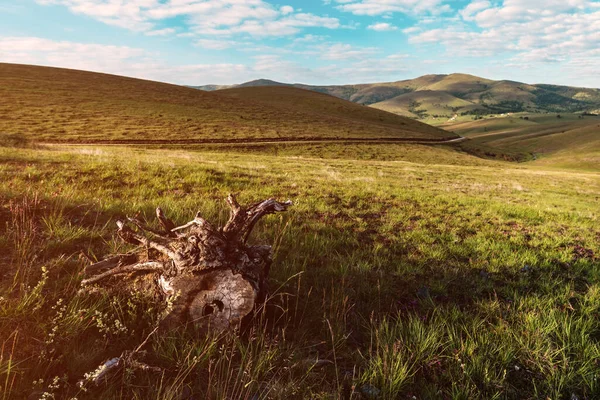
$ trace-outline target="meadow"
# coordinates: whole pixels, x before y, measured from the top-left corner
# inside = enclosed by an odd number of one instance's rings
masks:
[[[600,398],[600,225],[599,221],[600,173],[591,169],[558,169],[549,159],[517,164],[478,158],[452,147],[399,144],[333,144],[240,146],[150,147],[36,145],[12,139],[0,148],[0,398],[215,399],[589,399]],[[82,270],[88,262],[125,249],[114,233],[116,219],[135,214],[150,221],[158,204],[179,224],[198,211],[211,222],[224,222],[229,214],[224,199],[231,191],[245,204],[271,197],[295,202],[288,212],[261,220],[250,241],[274,245],[268,302],[242,335],[226,334],[216,338],[195,337],[180,331],[152,338],[146,346],[148,363],[163,368],[163,373],[128,371],[97,387],[79,388],[76,382],[100,363],[138,345],[151,332],[159,314],[153,304],[141,294],[78,293]]]

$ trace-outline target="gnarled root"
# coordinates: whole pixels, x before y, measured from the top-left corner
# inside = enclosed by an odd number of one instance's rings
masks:
[[[292,203],[288,201],[283,203],[270,199],[245,207],[241,207],[233,195],[228,195],[227,202],[231,209],[230,219],[224,227],[217,228],[197,214],[193,220],[181,226],[176,226],[159,207],[155,212],[162,228],[153,228],[137,218],[127,218],[138,230],[131,229],[125,221],[118,221],[118,235],[125,242],[138,246],[137,251],[112,257],[87,267],[82,285],[103,284],[120,275],[120,282],[136,282],[132,277],[148,275],[156,292],[161,293],[167,308],[163,322],[163,326],[174,327],[181,325],[190,325],[203,331],[210,329],[220,331],[237,326],[254,308],[264,289],[271,262],[271,246],[247,246],[246,242],[256,222],[268,214],[285,211]],[[143,232],[150,234],[154,238],[148,238]]]

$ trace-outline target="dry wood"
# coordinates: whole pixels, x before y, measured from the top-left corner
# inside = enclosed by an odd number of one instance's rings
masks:
[[[204,332],[210,330],[221,331],[236,327],[252,312],[258,299],[262,298],[271,262],[271,246],[247,246],[247,240],[256,222],[268,214],[285,211],[292,203],[269,199],[243,208],[232,194],[226,199],[231,209],[230,219],[223,228],[217,228],[197,214],[193,220],[178,227],[168,218],[160,207],[155,210],[161,228],[154,228],[137,218],[127,218],[137,231],[133,229],[123,221],[118,221],[118,235],[124,241],[138,246],[136,251],[111,257],[87,267],[82,285],[86,287],[96,284],[107,284],[119,276],[119,286],[141,288],[138,284],[143,277],[143,290],[151,290],[164,301],[165,313],[162,325],[169,327],[187,325]],[[145,233],[153,236],[148,238]]]

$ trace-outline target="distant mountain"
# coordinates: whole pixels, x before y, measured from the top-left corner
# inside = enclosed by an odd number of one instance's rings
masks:
[[[292,86],[292,85],[274,81],[273,80],[263,79],[257,79],[259,80],[255,80],[243,83],[239,85],[236,85],[236,87],[247,87],[266,86]]]
[[[451,117],[455,115],[482,115],[513,112],[579,112],[600,113],[600,89],[540,84],[533,85],[509,80],[495,81],[471,75],[457,73],[448,75],[426,75],[413,79],[394,82],[348,85],[321,86],[298,84],[289,84],[263,79],[225,87],[214,85],[195,87],[204,90],[216,90],[252,86],[289,86],[328,94],[346,100],[417,119],[425,119],[433,117]]]
[[[220,85],[208,84],[210,85],[196,86],[188,86],[188,87],[205,91],[213,91],[231,88],[233,87],[237,87],[239,85]]]

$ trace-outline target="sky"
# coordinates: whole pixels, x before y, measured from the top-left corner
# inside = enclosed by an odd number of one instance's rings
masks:
[[[44,65],[96,71],[186,85],[233,84],[260,78],[311,84],[344,84],[393,81],[414,78],[426,74],[467,73],[491,79],[507,79],[530,83],[547,83],[600,88],[600,0],[252,0],[0,0],[0,62]]]

